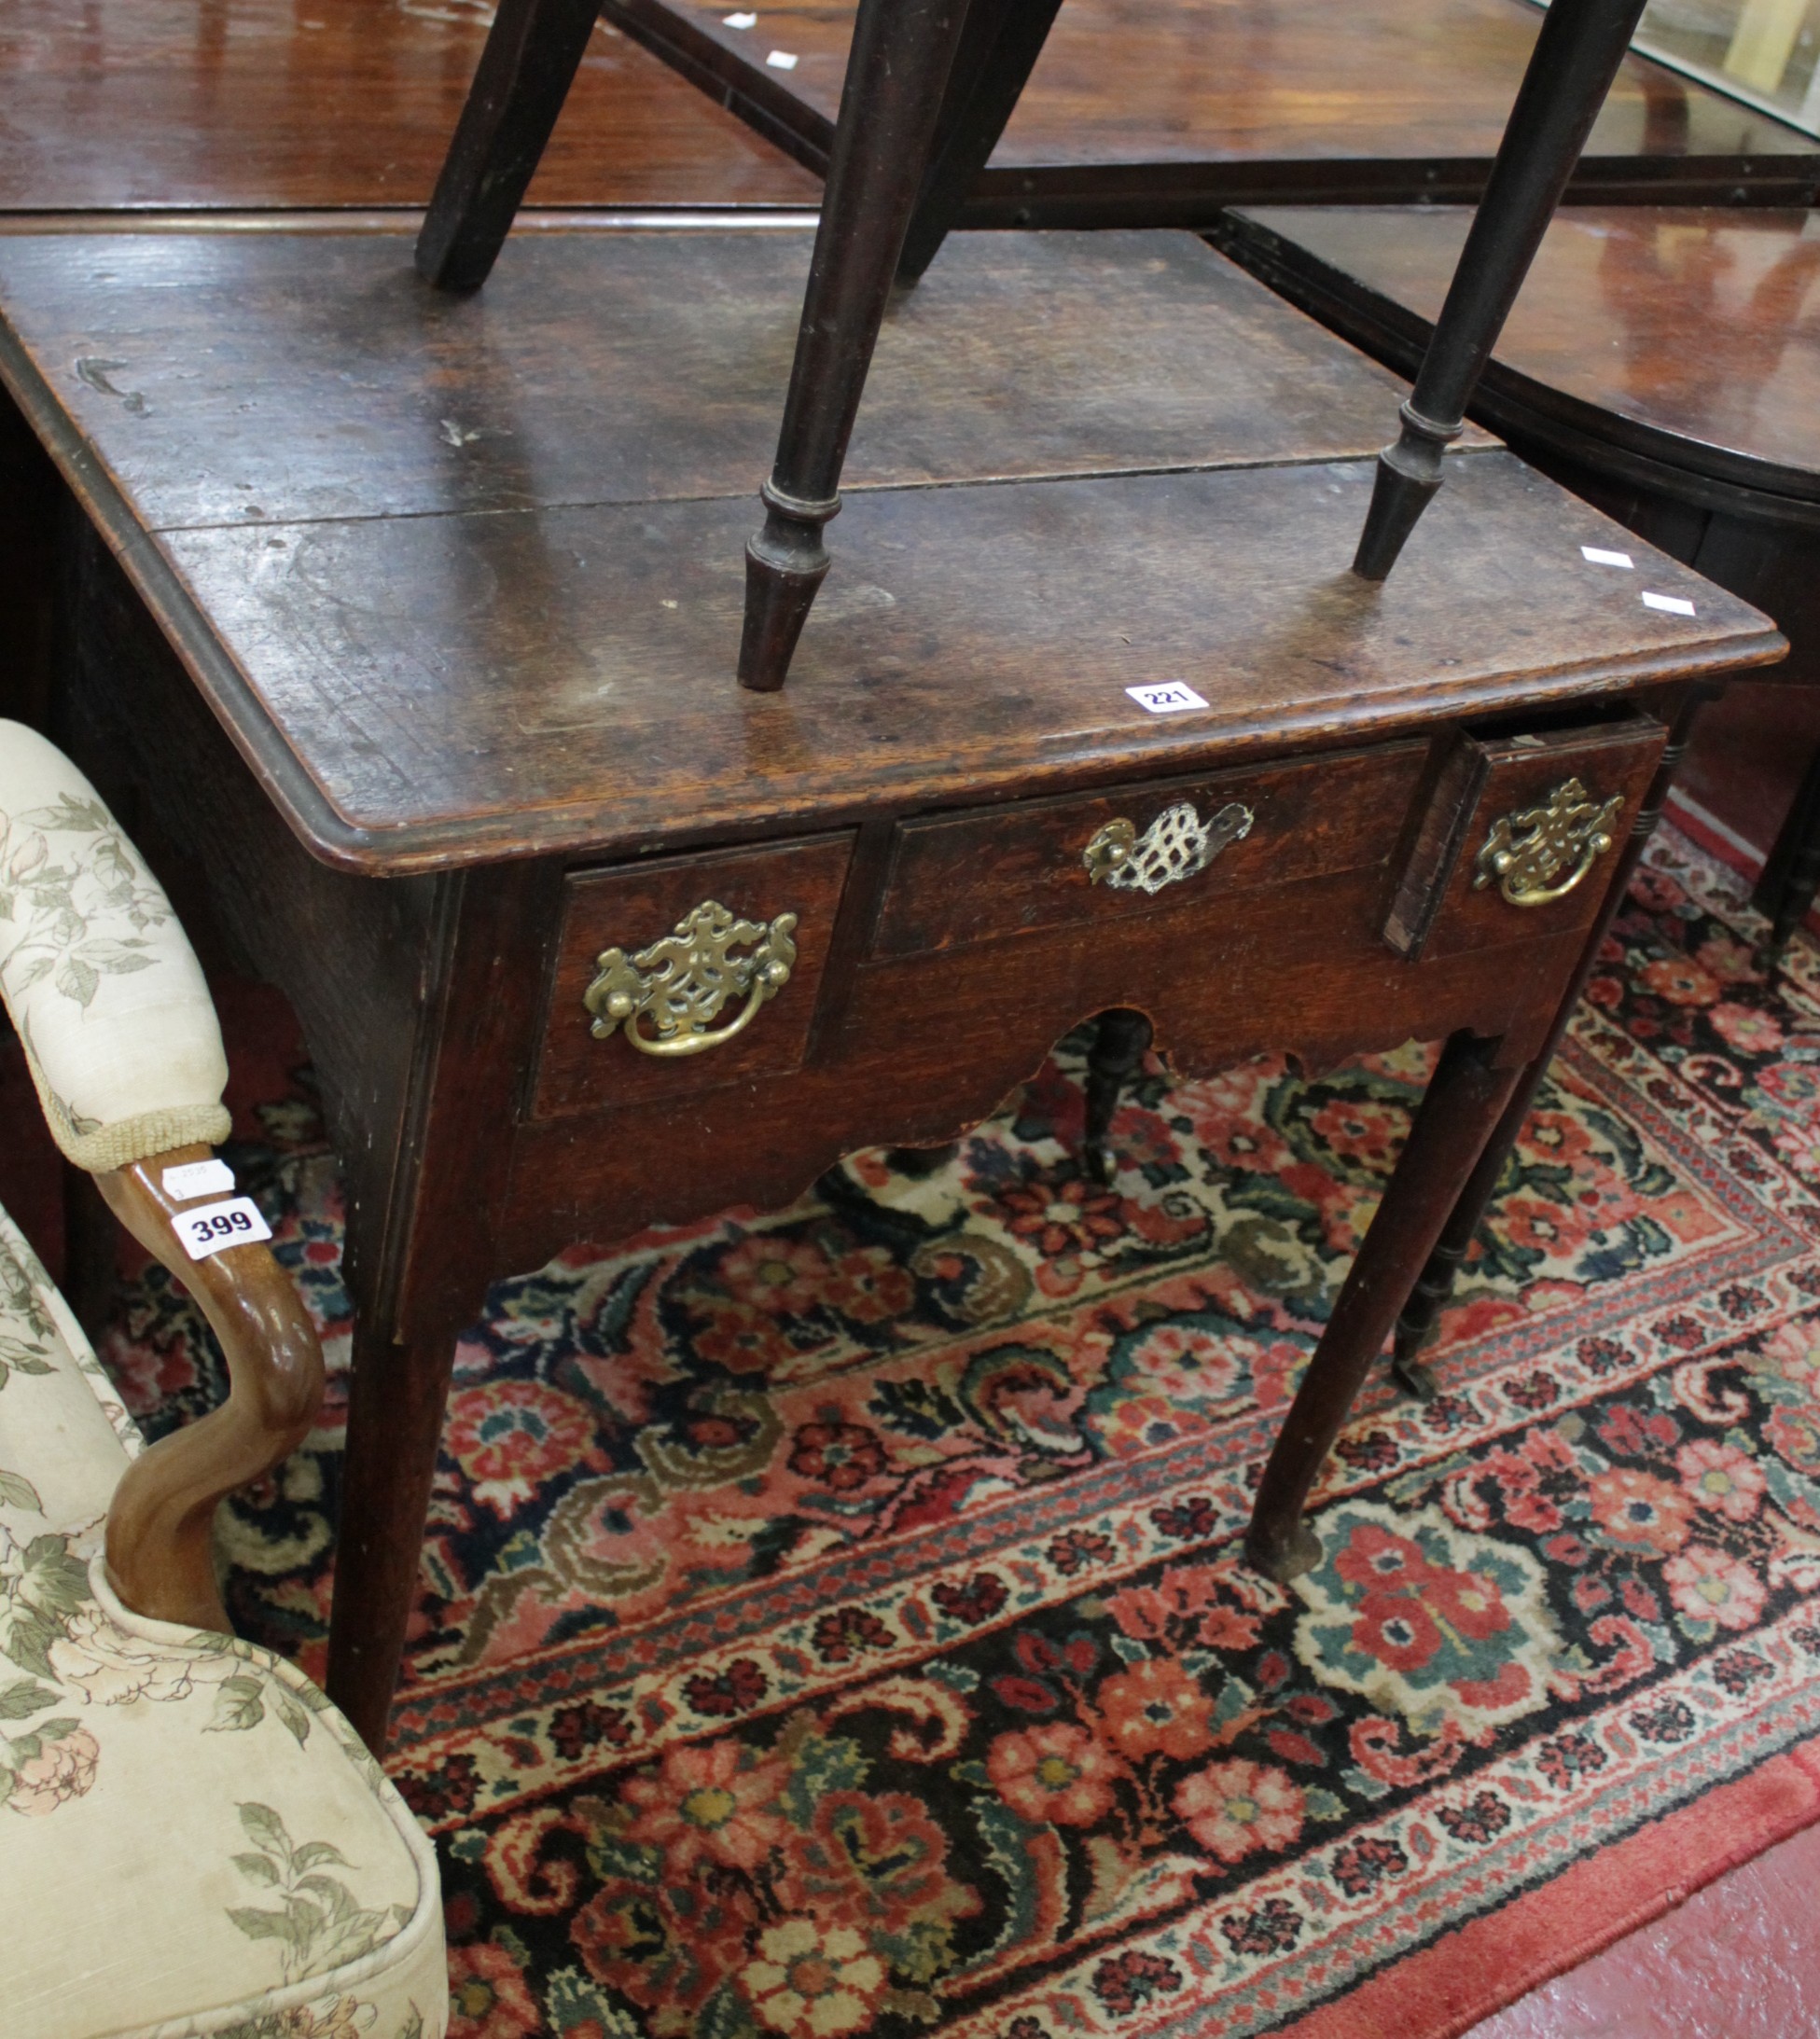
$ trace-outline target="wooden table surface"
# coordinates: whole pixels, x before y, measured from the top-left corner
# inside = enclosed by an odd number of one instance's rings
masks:
[[[1768,493],[1820,504],[1820,223],[1802,211],[1586,206],[1556,216],[1500,340],[1482,396],[1660,460]],[[1462,209],[1247,208],[1232,229],[1263,261],[1271,258],[1351,298],[1355,314],[1398,325],[1420,345],[1416,325],[1437,316],[1469,223]]]
[[[744,539],[755,523],[799,298],[807,234],[625,231],[537,236],[511,247],[486,292],[453,300],[418,284],[402,236],[104,235],[0,238],[0,366],[298,831],[321,856],[393,872],[586,847],[606,853],[775,825],[902,797],[938,800],[1271,742],[1382,732],[1444,696],[1464,714],[1512,684],[1530,700],[1592,694],[1635,662],[1702,657],[1759,626],[1663,561],[1657,583],[1698,599],[1698,620],[1649,610],[1579,559],[1610,527],[1480,439],[1452,456],[1452,479],[1386,588],[1356,582],[1347,565],[1400,388],[1188,234],[960,236],[887,327],[860,420],[832,575],[782,697],[745,694],[733,685]],[[1186,677],[1211,704],[1192,717],[1146,716],[1125,687]],[[1042,307],[1037,374],[1011,307]]]
[[[972,223],[1089,224],[1101,217],[1151,225],[1178,215],[1157,209],[1169,200],[1188,217],[1197,198],[1333,200],[1470,194],[1483,179],[1539,25],[1540,11],[1523,0],[1067,0],[967,216]],[[1626,59],[1589,145],[1581,183],[1646,192],[1666,184],[1721,199],[1741,183],[1780,180],[1793,202],[1809,202],[1820,161],[1820,141],[1637,55]],[[727,27],[728,6],[691,0],[606,0],[610,16],[725,90],[819,170],[827,158],[851,33],[854,0],[799,0],[758,12],[749,31]],[[772,49],[798,56],[792,71],[767,65]]]
[[[7,0],[0,16],[0,212],[121,209],[419,206],[426,202],[479,58],[491,9],[479,0],[88,0],[77,9],[54,0]],[[814,204],[817,182],[610,26],[602,24],[529,199],[534,206]]]

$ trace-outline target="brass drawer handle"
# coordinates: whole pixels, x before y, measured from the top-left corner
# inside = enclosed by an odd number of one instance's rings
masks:
[[[1502,896],[1512,905],[1527,908],[1549,903],[1572,893],[1613,843],[1611,828],[1625,801],[1621,793],[1599,801],[1576,776],[1556,786],[1540,804],[1500,817],[1476,857],[1475,891],[1497,881]],[[1568,876],[1556,884],[1558,874],[1571,866]]]
[[[1132,822],[1120,816],[1097,830],[1082,853],[1082,862],[1092,883],[1155,894],[1165,886],[1187,880],[1206,867],[1228,845],[1247,836],[1256,819],[1251,810],[1240,802],[1229,802],[1209,822],[1202,823],[1193,803],[1182,802],[1160,812],[1140,838]]]
[[[788,982],[798,951],[790,935],[799,922],[796,912],[781,913],[768,924],[737,918],[718,903],[708,899],[688,912],[671,934],[629,958],[623,949],[610,948],[597,956],[597,974],[583,995],[584,1006],[594,1015],[592,1037],[604,1040],[622,1025],[633,1047],[653,1056],[676,1057],[697,1054],[732,1039],[746,1028],[763,1005]],[[742,997],[745,1002],[735,1020],[715,1032],[710,1027],[724,1007]],[[751,954],[734,957],[729,950],[754,944]],[[647,1017],[656,1031],[648,1034],[639,1023]]]

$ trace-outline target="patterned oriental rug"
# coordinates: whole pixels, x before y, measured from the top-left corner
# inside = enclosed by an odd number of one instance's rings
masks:
[[[791,1211],[663,1230],[502,1283],[462,1352],[392,1769],[445,1852],[458,2039],[1063,2039],[1074,2034],[1443,2039],[1820,1813],[1820,960],[1804,942],[1775,984],[1754,969],[1742,880],[1670,835],[1627,909],[1443,1328],[1440,1399],[1419,1407],[1380,1380],[1341,1443],[1320,1500],[1321,1567],[1282,1590],[1236,1562],[1252,1482],[1396,1152],[1427,1058],[1410,1049],[1304,1081],[1272,1060],[1191,1085],[1146,1075],[1116,1127],[1122,1171],[1104,1190],[1080,1179],[1078,1054],[1068,1047],[943,1169],[919,1181],[859,1156]],[[340,1405],[304,1452],[227,1513],[237,1619],[319,1671],[336,1514]],[[336,1181],[301,1069],[243,1053],[247,1137],[233,1157],[344,1359]],[[200,1322],[159,1269],[132,1276],[104,1357],[153,1428],[183,1419],[220,1392]]]

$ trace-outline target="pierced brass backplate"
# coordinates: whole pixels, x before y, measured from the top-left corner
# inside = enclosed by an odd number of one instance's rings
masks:
[[[622,1025],[632,1045],[646,1054],[667,1057],[692,1056],[729,1040],[743,1031],[762,1006],[788,982],[798,951],[791,936],[799,917],[794,911],[778,915],[768,925],[739,918],[712,899],[697,906],[677,923],[674,931],[630,958],[622,949],[611,948],[597,956],[597,973],[582,998],[593,1017],[592,1036],[604,1040]],[[726,1006],[741,999],[745,1002],[732,1021],[714,1031],[713,1023]],[[736,957],[729,951],[747,946],[752,953]]]
[[[1091,882],[1118,889],[1140,889],[1149,895],[1191,877],[1206,867],[1228,845],[1247,836],[1256,819],[1251,810],[1239,802],[1227,803],[1210,821],[1202,823],[1193,803],[1183,802],[1163,811],[1139,837],[1133,822],[1119,816],[1097,830],[1082,852],[1082,861]]]
[[[1539,906],[1562,898],[1577,887],[1613,843],[1612,827],[1625,802],[1622,793],[1599,801],[1576,776],[1560,784],[1538,805],[1503,816],[1494,825],[1476,860],[1475,890],[1497,883],[1503,898],[1519,907]]]

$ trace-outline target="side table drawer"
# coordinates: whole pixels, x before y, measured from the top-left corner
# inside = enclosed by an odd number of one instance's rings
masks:
[[[1429,749],[1417,741],[1109,791],[902,823],[896,833],[885,891],[868,950],[873,961],[900,958],[1064,925],[1122,924],[1149,910],[1189,908],[1220,895],[1387,862],[1397,845]]]
[[[565,881],[558,950],[551,975],[532,1109],[538,1120],[697,1092],[753,1076],[789,1073],[803,1061],[854,836],[848,831],[787,843],[677,857],[570,875]]]
[[[1391,946],[1409,958],[1449,956],[1590,925],[1605,894],[1665,746],[1666,728],[1647,715],[1633,712],[1600,723],[1506,737],[1458,736],[1435,776],[1392,895],[1383,933]]]

